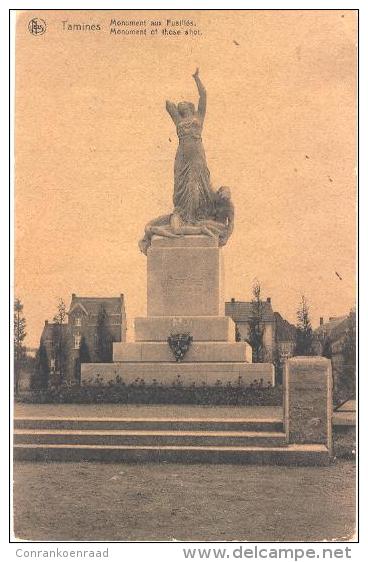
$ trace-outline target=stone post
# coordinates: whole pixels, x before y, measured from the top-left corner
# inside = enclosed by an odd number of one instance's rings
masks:
[[[284,417],[287,442],[291,444],[314,444],[325,445],[331,456],[332,452],[332,383],[331,360],[321,357],[295,357],[288,360],[285,366],[284,393]]]

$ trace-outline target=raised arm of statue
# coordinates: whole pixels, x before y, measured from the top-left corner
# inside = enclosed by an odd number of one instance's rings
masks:
[[[180,118],[178,110],[176,104],[167,100],[166,103],[166,109],[176,126],[179,121]]]
[[[205,88],[199,77],[199,68],[197,68],[195,74],[194,72],[193,77],[196,83],[199,95],[198,112],[203,121],[206,112],[207,96]]]

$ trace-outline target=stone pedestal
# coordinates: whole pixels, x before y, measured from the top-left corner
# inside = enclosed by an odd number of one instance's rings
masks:
[[[156,341],[167,342],[167,337],[172,333],[182,333],[189,332],[192,336],[194,341],[231,342],[235,342],[235,329],[233,320],[228,317],[186,316],[176,317],[178,316],[156,317],[153,316],[144,318],[136,318],[134,323],[135,327],[135,341],[140,342],[145,342]]]
[[[200,235],[169,238],[154,236],[147,255],[147,318],[135,318],[135,343],[113,343],[113,364],[82,364],[82,381],[91,382],[98,374],[104,381],[113,381],[118,375],[126,384],[143,379],[146,384],[159,383],[171,385],[180,381],[183,385],[196,384],[241,384],[248,385],[256,381],[274,385],[274,368],[272,364],[252,364],[252,349],[246,342],[235,342],[235,326],[232,319],[224,316],[224,308],[222,251],[216,238]],[[182,362],[177,362],[167,342],[169,335],[189,333],[193,341]]]
[[[239,345],[238,343],[224,342],[193,342],[188,351],[183,358],[183,362],[193,362],[197,363],[210,362],[221,362],[225,356],[229,362],[252,362],[252,348],[248,345]],[[141,362],[173,362],[173,357],[172,352],[166,341],[162,342],[143,342],[129,343],[131,342],[114,343],[113,353],[114,361]]]
[[[332,448],[332,384],[331,361],[322,357],[296,357],[288,360],[285,367],[284,394],[284,407],[285,427],[288,443],[295,444],[324,444],[331,454]]]
[[[176,238],[166,238],[154,237],[147,254],[147,316],[218,316],[224,314],[223,280],[222,275],[223,271],[221,250],[218,246],[217,238],[206,236],[184,236]]]

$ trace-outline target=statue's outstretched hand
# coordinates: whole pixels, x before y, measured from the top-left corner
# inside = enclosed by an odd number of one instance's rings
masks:
[[[195,73],[192,75],[194,79],[199,76],[199,69],[197,66]]]

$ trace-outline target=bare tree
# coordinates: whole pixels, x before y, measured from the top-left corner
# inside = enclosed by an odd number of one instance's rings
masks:
[[[255,280],[252,290],[253,295],[252,302],[251,315],[249,323],[249,342],[252,347],[253,362],[263,362],[264,358],[264,344],[263,339],[265,327],[264,314],[265,303],[261,300],[261,287],[259,281]]]
[[[320,352],[321,356],[330,359],[332,358],[332,346],[331,348],[332,343],[330,337],[326,331],[325,330],[321,330],[317,337],[320,347]]]
[[[313,333],[309,315],[309,307],[306,299],[304,295],[302,295],[301,300],[299,307],[297,311],[297,323],[296,342],[295,355],[303,356],[307,356],[314,355],[313,344]]]
[[[60,297],[59,300],[57,307],[57,312],[53,318],[53,322],[57,324],[62,325],[64,324],[67,316],[66,306],[64,300]]]
[[[23,305],[20,300],[21,299],[16,298],[14,302],[14,381],[15,393],[17,394],[19,390],[20,375],[21,369],[25,359],[26,353],[26,348],[23,343],[26,336],[26,320],[23,314]]]

